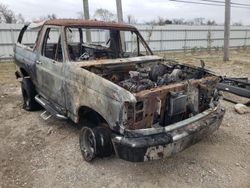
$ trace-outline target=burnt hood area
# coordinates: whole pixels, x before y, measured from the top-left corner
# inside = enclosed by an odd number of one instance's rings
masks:
[[[124,64],[109,66],[97,66],[85,67],[90,71],[104,78],[109,80],[118,85],[133,93],[137,93],[141,91],[154,88],[159,87],[170,84],[192,79],[199,79],[209,75],[204,69],[200,68],[195,68],[180,64],[177,64],[170,61],[160,61],[156,62],[152,62],[131,64]]]

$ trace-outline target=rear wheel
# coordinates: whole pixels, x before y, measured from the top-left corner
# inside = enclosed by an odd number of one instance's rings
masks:
[[[81,130],[79,139],[81,152],[85,161],[89,162],[93,160],[96,157],[106,157],[110,156],[113,152],[113,148],[111,138],[111,134],[109,128],[103,127],[105,126],[100,126],[94,127],[93,124],[89,123],[88,126],[84,126]]]
[[[42,109],[41,108],[41,106],[35,101],[35,97],[37,93],[35,87],[32,82],[29,78],[23,78],[22,82],[21,83],[21,87],[23,99],[23,108],[28,111],[33,111]]]

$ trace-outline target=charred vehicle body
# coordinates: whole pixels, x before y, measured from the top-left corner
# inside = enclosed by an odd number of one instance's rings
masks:
[[[136,28],[129,25],[96,21],[56,19],[42,23],[34,46],[27,46],[22,43],[23,36],[33,24],[25,26],[21,32],[14,49],[16,63],[18,67],[16,75],[21,81],[22,92],[24,101],[24,108],[30,111],[38,109],[42,106],[46,111],[40,115],[47,120],[51,115],[61,119],[69,119],[81,126],[80,139],[80,146],[83,157],[86,161],[90,161],[97,156],[105,157],[115,153],[118,157],[130,161],[145,161],[157,159],[169,156],[182,150],[195,143],[205,136],[210,134],[219,128],[225,112],[219,103],[219,94],[216,89],[219,78],[203,68],[190,66],[156,56],[152,52]],[[130,40],[130,42],[124,42],[124,38]]]

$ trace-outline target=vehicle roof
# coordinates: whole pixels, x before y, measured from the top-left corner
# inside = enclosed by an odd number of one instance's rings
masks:
[[[53,19],[45,22],[44,25],[48,25],[63,26],[77,26],[90,27],[107,28],[121,29],[128,30],[137,30],[135,27],[130,25],[113,22],[108,22],[93,20],[75,19]]]

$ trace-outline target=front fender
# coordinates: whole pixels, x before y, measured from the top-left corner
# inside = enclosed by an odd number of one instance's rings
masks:
[[[135,102],[136,100],[133,94],[124,89],[117,85],[99,76],[84,69],[68,65],[67,71],[65,73],[65,81],[66,103],[66,107],[69,112],[73,114],[75,123],[79,121],[78,112],[81,107],[85,106],[95,111],[99,114],[106,120],[109,125],[111,129],[120,131],[122,124],[122,112],[125,102]]]

